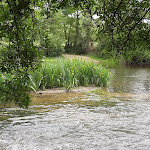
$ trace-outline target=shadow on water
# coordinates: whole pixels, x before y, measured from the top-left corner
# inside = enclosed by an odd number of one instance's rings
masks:
[[[79,149],[86,150],[100,150],[98,149],[106,150],[110,149],[119,150],[121,149],[126,150],[132,149],[145,150],[149,149],[150,145],[150,116],[149,118],[150,110],[150,68],[121,67],[110,71],[114,74],[114,78],[106,91],[102,92],[98,95],[93,92],[91,93],[70,93],[56,93],[37,95],[31,95],[32,102],[30,106],[27,110],[17,108],[13,105],[7,105],[6,110],[0,112],[0,150],[13,150],[11,149],[20,150],[39,150],[43,149],[44,150],[48,149],[53,150],[75,150]]]

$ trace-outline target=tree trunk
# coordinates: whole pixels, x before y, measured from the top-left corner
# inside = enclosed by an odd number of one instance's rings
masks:
[[[74,44],[75,47],[78,43],[79,33],[79,12],[77,10],[77,16],[76,25],[75,30],[76,28],[76,32]]]

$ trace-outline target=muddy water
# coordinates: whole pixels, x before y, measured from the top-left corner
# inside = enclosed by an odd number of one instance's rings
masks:
[[[19,109],[12,106],[10,106],[4,111],[0,113],[0,150],[149,150],[150,148],[150,75],[150,68],[131,68],[127,67],[125,68],[118,68],[114,70],[110,70],[115,74],[113,80],[110,84],[108,90],[112,93],[105,92],[100,95],[80,93],[71,93],[65,94],[63,93],[46,95],[42,96],[41,95],[32,97],[32,104],[28,110]]]

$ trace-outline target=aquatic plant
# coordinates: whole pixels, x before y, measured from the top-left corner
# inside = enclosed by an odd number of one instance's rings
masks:
[[[47,61],[43,62],[42,67],[38,69],[38,70],[34,72],[30,72],[29,78],[30,80],[29,87],[33,90],[35,91],[40,88],[40,89],[51,88],[60,87],[64,87],[68,90],[73,87],[82,86],[89,86],[93,85],[103,87],[107,86],[108,81],[110,76],[109,74],[109,70],[106,68],[94,63],[95,62],[87,62],[82,60],[74,59],[72,60],[59,58],[55,61],[51,61],[49,62]]]

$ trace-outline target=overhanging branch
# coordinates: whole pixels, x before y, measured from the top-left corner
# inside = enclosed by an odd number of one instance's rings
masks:
[[[142,21],[147,14],[150,10],[150,6],[145,13],[133,26],[129,31],[127,35],[127,38],[122,47],[123,48],[127,43],[130,38],[130,35],[133,29],[138,25],[140,21]]]

